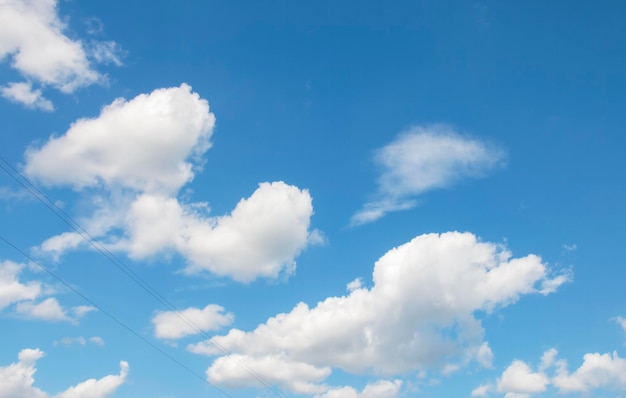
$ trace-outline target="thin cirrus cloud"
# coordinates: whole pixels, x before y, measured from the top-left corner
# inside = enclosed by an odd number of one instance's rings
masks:
[[[491,366],[492,355],[488,342],[483,339],[483,328],[474,313],[493,311],[516,302],[521,296],[531,294],[550,294],[571,278],[566,273],[549,277],[551,272],[535,254],[516,259],[501,245],[481,241],[470,233],[449,232],[444,234],[422,235],[389,251],[376,262],[373,274],[373,286],[368,289],[361,282],[349,284],[349,295],[329,297],[312,308],[301,302],[289,312],[276,315],[250,332],[233,329],[227,334],[188,346],[189,351],[207,356],[220,355],[207,370],[208,380],[219,385],[242,388],[257,385],[258,380],[231,365],[230,357],[251,367],[257,365],[273,375],[271,380],[280,386],[294,392],[323,393],[322,376],[337,368],[356,374],[371,373],[391,376],[429,368],[447,374],[471,363],[486,367]],[[301,370],[295,385],[288,370],[294,366]],[[215,343],[233,354],[225,356],[215,348]]]
[[[98,117],[77,120],[63,136],[52,137],[40,147],[31,147],[25,154],[25,174],[48,186],[66,186],[91,194],[94,210],[86,219],[85,226],[91,236],[105,238],[110,249],[127,252],[134,259],[144,259],[169,251],[177,252],[187,259],[186,273],[208,272],[246,283],[260,277],[273,278],[294,273],[295,258],[309,245],[321,242],[321,233],[310,229],[310,220],[313,214],[312,199],[308,191],[280,181],[261,183],[249,197],[241,199],[230,214],[210,217],[207,203],[186,203],[178,198],[179,191],[203,168],[203,157],[210,147],[215,120],[207,101],[192,91],[190,86],[183,84],[178,87],[158,89],[129,100],[119,99],[104,108]],[[49,238],[38,247],[39,252],[47,253],[57,258],[67,251],[78,247],[85,242],[77,233],[69,231]],[[121,234],[110,233],[121,230]]]
[[[35,381],[34,376],[37,370],[36,363],[44,356],[44,352],[38,349],[23,349],[18,356],[18,361],[6,366],[0,368],[0,398],[76,398],[80,397],[101,398],[111,397],[116,391],[126,380],[129,368],[128,363],[124,361],[120,361],[120,373],[116,375],[109,375],[97,380],[95,379],[90,379],[70,387],[64,391],[56,394],[49,394],[34,386]]]
[[[489,143],[461,135],[448,125],[438,124],[434,125],[416,126],[401,134],[393,141],[375,152],[374,160],[380,171],[377,182],[378,188],[373,200],[365,204],[351,219],[351,225],[356,226],[376,221],[390,212],[410,209],[416,205],[416,198],[425,193],[432,190],[450,187],[462,179],[483,177],[494,169],[503,165],[506,160],[506,154],[502,149]]]
[[[57,13],[57,0],[32,0],[26,1],[8,0],[0,3],[0,61],[10,60],[12,67],[25,78],[26,82],[12,82],[0,89],[0,94],[11,101],[23,104],[28,107],[50,111],[54,108],[51,101],[43,97],[41,88],[33,88],[33,82],[42,87],[50,86],[64,93],[72,93],[78,88],[105,81],[106,77],[94,68],[94,63],[106,63],[121,64],[121,53],[118,45],[114,41],[102,42],[95,41],[86,46],[82,41],[70,39],[64,32],[67,28]]]

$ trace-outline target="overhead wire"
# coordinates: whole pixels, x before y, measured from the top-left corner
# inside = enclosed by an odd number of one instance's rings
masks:
[[[195,324],[161,294],[106,247],[54,202],[22,173],[10,164],[4,157],[0,155],[0,168],[30,194],[50,210],[92,247],[147,293],[176,316],[180,320],[204,338],[224,355],[243,369],[265,387],[282,397],[285,395],[278,388],[245,364],[233,357],[231,352],[217,342],[213,340],[211,336]],[[7,243],[7,239],[1,238]]]
[[[230,394],[214,384],[162,349],[157,346],[125,323],[81,292],[52,271],[35,260],[31,256],[0,234],[0,240],[12,248],[30,261],[29,262],[45,272],[88,303],[104,314],[112,320],[149,346],[157,351],[197,378],[198,378],[222,394],[228,397],[233,398]]]

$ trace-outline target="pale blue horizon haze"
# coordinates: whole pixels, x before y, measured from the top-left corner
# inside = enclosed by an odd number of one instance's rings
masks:
[[[388,398],[403,397],[618,397],[626,395],[626,269],[618,250],[626,237],[625,187],[626,7],[618,2],[372,1],[159,1],[0,0],[0,251],[0,397],[242,397]],[[178,311],[166,308],[102,254],[112,254]],[[92,236],[97,251],[52,211],[69,216]],[[38,189],[54,203],[46,206],[31,194]],[[30,260],[43,266],[72,287],[65,286]]]

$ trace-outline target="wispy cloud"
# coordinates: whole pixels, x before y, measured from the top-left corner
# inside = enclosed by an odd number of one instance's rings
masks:
[[[365,204],[351,219],[351,225],[355,226],[375,221],[390,212],[410,209],[417,204],[416,198],[428,191],[449,187],[464,178],[479,178],[485,176],[492,170],[506,163],[506,154],[504,150],[489,143],[461,135],[450,126],[441,124],[416,126],[401,134],[393,141],[375,152],[374,160],[380,169],[376,199]]]

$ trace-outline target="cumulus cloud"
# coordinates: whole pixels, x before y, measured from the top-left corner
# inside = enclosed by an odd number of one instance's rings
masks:
[[[56,298],[50,297],[40,302],[28,301],[24,301],[17,304],[15,309],[17,314],[23,315],[28,318],[50,321],[68,321],[76,324],[86,313],[97,310],[93,307],[89,306],[80,306],[71,308],[68,313],[59,303]]]
[[[42,96],[42,89],[33,89],[32,84],[28,82],[12,82],[0,88],[0,94],[7,99],[14,102],[22,104],[30,108],[40,109],[46,111],[51,111],[55,109],[51,101]]]
[[[611,353],[589,353],[584,355],[582,364],[577,370],[572,373],[568,373],[566,361],[561,361],[558,365],[556,375],[553,379],[553,383],[560,391],[565,393],[574,392],[588,392],[597,389],[626,390],[626,359],[620,358],[616,352]]]
[[[70,39],[65,33],[66,27],[57,14],[57,0],[7,0],[0,3],[0,61],[10,60],[12,67],[29,81],[18,86],[10,85],[3,89],[4,96],[28,106],[48,110],[52,110],[52,103],[42,97],[40,91],[31,89],[31,82],[37,82],[43,86],[50,86],[69,94],[79,88],[103,81],[106,77],[94,69],[93,62],[119,62],[120,52],[118,46],[112,42],[96,43],[88,48],[81,41]]]
[[[504,151],[485,142],[463,136],[447,125],[415,126],[390,143],[376,151],[374,159],[380,170],[378,181],[378,189],[375,200],[367,203],[350,219],[353,226],[375,221],[390,212],[404,210],[414,207],[418,196],[428,191],[449,187],[462,179],[483,177],[490,171],[504,163],[506,157]]]
[[[317,367],[307,363],[294,361],[287,358],[282,354],[267,355],[262,357],[234,354],[232,355],[218,358],[213,365],[206,372],[208,381],[217,385],[235,389],[247,387],[267,387],[266,383],[300,394],[311,394],[323,392],[326,387],[316,384],[330,375],[331,371],[330,367]]]
[[[67,310],[62,307],[56,298],[52,297],[48,297],[41,301],[36,301],[41,297],[47,295],[52,289],[48,288],[42,283],[38,281],[31,281],[24,283],[19,280],[19,276],[25,267],[24,265],[8,261],[4,261],[0,263],[0,310],[13,306],[12,311],[16,314],[22,317],[48,321],[67,321],[75,323],[88,312],[95,310],[95,308],[88,306],[79,306],[71,308]]]
[[[549,380],[547,376],[540,372],[533,372],[525,362],[517,360],[511,363],[503,373],[497,384],[498,391],[506,393],[521,394],[528,394],[542,392],[546,390]]]
[[[320,369],[336,367],[355,374],[370,373],[391,375],[427,369],[459,368],[473,362],[483,366],[490,366],[492,355],[488,343],[483,340],[483,328],[475,316],[476,311],[489,312],[516,302],[523,294],[541,293],[543,284],[550,282],[548,269],[536,254],[516,259],[501,245],[479,241],[472,233],[448,232],[450,233],[420,235],[409,242],[389,251],[376,262],[373,274],[373,286],[369,289],[353,284],[348,295],[328,298],[311,308],[306,303],[299,303],[289,312],[276,315],[250,332],[234,329],[225,334],[187,347],[191,352],[207,355],[222,355],[215,343],[234,354],[216,359],[208,370],[209,374],[220,374],[222,378],[211,381],[227,385],[230,372],[225,358],[241,355],[259,360],[281,354],[281,361],[308,364]],[[240,376],[233,375],[240,384]]]
[[[41,390],[33,385],[35,381],[34,376],[36,370],[36,362],[44,356],[43,350],[35,349],[23,349],[18,356],[18,362],[16,362],[4,367],[0,367],[0,398],[12,398],[16,397],[27,398],[79,398],[83,397],[98,398],[103,398],[111,396],[125,381],[128,373],[128,364],[124,361],[120,362],[120,373],[117,375],[112,375],[106,376],[98,380],[92,379],[77,384],[58,394],[52,395]]]
[[[42,294],[42,284],[36,281],[32,281],[25,283],[21,283],[18,277],[24,267],[23,265],[8,261],[0,262],[0,311],[12,304],[22,301],[35,299]]]
[[[156,312],[158,313],[151,319],[155,329],[155,337],[162,339],[178,339],[186,336],[193,335],[203,332],[217,330],[232,323],[235,316],[231,313],[225,313],[223,307],[214,304],[210,304],[202,309],[192,307],[179,311]]]
[[[206,271],[243,282],[249,282],[259,277],[275,278],[282,274],[289,275],[295,268],[295,258],[309,245],[320,241],[318,231],[310,231],[310,220],[313,214],[312,199],[308,192],[283,182],[261,183],[250,197],[242,199],[229,215],[209,217],[206,203],[185,203],[178,198],[179,190],[192,180],[203,163],[202,156],[210,147],[215,118],[209,111],[209,104],[184,83],[179,87],[156,90],[149,94],[142,94],[129,101],[119,99],[103,109],[97,118],[77,120],[64,135],[51,138],[40,147],[34,147],[26,151],[24,173],[45,184],[71,187],[77,190],[87,190],[93,194],[95,210],[85,223],[90,235],[101,238],[111,250],[123,250],[137,260],[174,250],[188,260],[187,273]],[[68,232],[46,239],[37,250],[57,258],[67,251],[79,247],[83,240],[76,232]]]
[[[41,148],[30,148],[26,153],[25,174],[49,185],[66,185],[78,189],[103,184],[108,187],[119,187],[154,193],[174,193],[194,177],[192,158],[203,154],[209,147],[215,119],[209,108],[208,102],[192,91],[190,86],[184,84],[179,87],[155,90],[149,94],[142,94],[129,101],[118,99],[103,108],[99,117],[77,120],[64,135],[50,138]]]
[[[373,383],[367,384],[361,392],[359,392],[354,388],[349,386],[338,388],[332,388],[323,394],[315,396],[318,398],[394,398],[398,396],[402,384],[402,380],[387,381],[389,380],[381,380]]]
[[[529,397],[533,394],[544,392],[550,387],[557,389],[561,394],[576,393],[588,393],[598,390],[626,391],[626,360],[620,357],[616,352],[603,354],[597,353],[589,353],[584,355],[582,365],[573,372],[569,372],[567,361],[557,358],[558,353],[556,349],[552,348],[543,353],[537,370],[533,371],[530,365],[520,360],[514,360],[504,371],[497,381],[495,390],[504,394],[506,398],[517,397]],[[494,390],[493,384],[487,383],[478,387],[472,392],[472,396],[486,396],[488,392]]]

